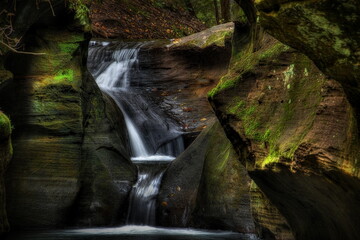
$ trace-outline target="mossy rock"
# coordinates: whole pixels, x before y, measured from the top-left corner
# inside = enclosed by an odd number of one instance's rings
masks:
[[[185,37],[178,39],[173,40],[169,47],[193,47],[206,48],[211,46],[224,47],[227,43],[231,41],[232,36],[234,29],[234,23],[225,23],[227,24],[218,25],[198,33]]]
[[[270,168],[278,163],[290,165],[294,168],[297,163],[305,164],[300,159],[304,157],[302,152],[304,148],[324,149],[332,160],[341,164],[350,160],[351,166],[343,164],[343,170],[350,174],[359,175],[359,165],[357,159],[360,153],[355,146],[358,142],[356,135],[356,121],[352,110],[340,85],[327,77],[304,55],[266,35],[260,48],[254,52],[250,49],[245,49],[233,56],[232,63],[228,74],[222,78],[217,86],[208,93],[209,98],[216,110],[227,116],[226,120],[231,122],[232,127],[245,142],[251,142],[251,150],[255,157],[255,168]],[[320,126],[321,118],[327,118],[335,124],[339,124],[338,131],[332,131]],[[338,155],[328,152],[332,148],[337,149]],[[324,131],[326,142],[320,131]],[[344,112],[341,116],[336,112]],[[332,116],[337,121],[331,120]],[[329,163],[324,163],[324,168]],[[313,168],[315,172],[319,168]],[[349,156],[345,158],[341,156]]]
[[[2,140],[7,139],[10,135],[12,131],[10,119],[2,112],[0,112],[0,140]]]
[[[293,0],[288,1],[282,0],[256,0],[255,4],[259,14],[260,24],[267,32],[282,42],[296,49],[305,54],[316,63],[317,66],[325,73],[344,85],[359,86],[360,72],[359,63],[360,59],[359,50],[360,32],[359,28],[360,20],[359,16],[360,8],[359,0],[346,0],[297,1]]]

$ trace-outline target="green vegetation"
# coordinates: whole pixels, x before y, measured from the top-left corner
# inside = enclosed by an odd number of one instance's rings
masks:
[[[0,155],[0,163],[4,164],[5,162],[5,166],[11,158],[13,154],[13,149],[10,137],[11,133],[12,133],[13,127],[10,120],[4,113],[0,111],[0,140],[1,144]],[[0,167],[0,173],[2,169]]]
[[[239,119],[241,119],[243,124],[242,125],[244,129],[244,132],[247,137],[256,140],[254,141],[259,141],[263,142],[268,141],[269,138],[271,134],[270,128],[264,131],[262,130],[259,118],[257,106],[255,104],[253,105],[245,106],[247,105],[245,101],[241,100],[240,100],[234,105],[229,107],[227,112],[233,115],[234,115]]]
[[[227,76],[222,77],[222,78],[217,86],[208,92],[208,96],[209,98],[213,98],[215,95],[224,90],[227,89],[235,87],[237,83],[236,79],[228,79]]]
[[[208,97],[213,98],[217,94],[227,89],[235,87],[241,80],[243,74],[253,71],[254,67],[262,60],[271,61],[275,59],[283,52],[289,50],[289,47],[281,43],[277,43],[264,49],[262,49],[257,52],[253,53],[250,51],[246,50],[238,54],[234,54],[231,60],[231,64],[230,69],[228,74],[223,77],[219,82],[217,86],[208,92]]]
[[[226,41],[231,39],[232,33],[232,31],[220,31],[213,34],[206,40],[206,41],[203,47],[206,47],[211,45],[224,46]]]
[[[74,71],[71,69],[60,70],[54,77],[54,80],[57,81],[61,81],[66,80],[70,82],[73,82],[74,80]]]
[[[12,131],[12,128],[10,120],[4,113],[0,111],[0,139],[3,139],[9,137]]]
[[[75,52],[74,51],[80,46],[76,43],[59,43],[58,45],[60,49],[61,53],[71,54]]]
[[[252,75],[263,76],[259,73],[261,66],[275,66],[273,70],[263,70],[271,73],[277,81],[269,86],[269,80],[262,82],[261,78],[257,79],[257,85],[263,86],[260,91],[266,95],[253,98],[254,96],[250,99],[237,97],[231,104],[227,105],[226,113],[234,117],[241,122],[241,132],[249,139],[259,147],[269,153],[262,159],[257,159],[257,164],[262,167],[278,161],[281,159],[293,159],[295,153],[301,143],[303,143],[306,136],[312,127],[315,119],[318,106],[322,98],[321,92],[321,88],[326,80],[324,76],[318,71],[314,71],[314,67],[309,59],[303,55],[289,51],[290,48],[279,42],[275,42],[253,53],[246,50],[239,54],[233,56],[231,66],[228,74],[222,78],[218,85],[208,93],[209,99],[215,99],[219,95],[225,96],[231,92],[238,92],[242,85],[243,81]],[[287,54],[287,57],[291,57],[293,63],[285,68],[275,63],[281,54]],[[270,99],[266,94],[281,94],[282,103],[270,102],[261,104],[262,100],[256,101],[260,98]],[[296,128],[294,128],[294,122],[296,122]],[[313,71],[318,74],[312,75]]]
[[[88,7],[91,2],[92,1],[86,0],[69,0],[69,8],[74,11],[75,11],[75,17],[84,28],[84,31],[89,31],[91,30],[91,26],[89,16],[89,7]]]

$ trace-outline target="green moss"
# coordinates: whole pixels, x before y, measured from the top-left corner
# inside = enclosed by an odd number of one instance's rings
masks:
[[[211,98],[212,98],[220,92],[226,89],[232,88],[236,86],[237,82],[236,79],[229,79],[228,76],[226,76],[222,78],[217,86],[208,92],[208,97]]]
[[[56,81],[61,81],[65,80],[71,82],[75,81],[74,80],[74,71],[71,69],[65,69],[60,71],[55,75],[53,79]]]
[[[256,164],[263,167],[271,163],[277,162],[281,159],[293,159],[295,153],[298,148],[304,141],[313,124],[319,104],[322,98],[321,93],[321,88],[326,80],[307,57],[289,50],[287,46],[278,42],[264,47],[257,52],[253,52],[245,50],[238,54],[233,55],[230,69],[228,74],[222,78],[218,85],[208,93],[209,98],[216,98],[217,95],[223,91],[225,96],[231,90],[235,92],[241,86],[243,79],[250,75],[248,73],[257,74],[258,66],[266,71],[271,71],[276,77],[277,81],[282,81],[284,84],[275,84],[276,89],[258,80],[260,85],[264,85],[264,91],[272,91],[276,90],[282,93],[281,102],[272,102],[260,104],[256,98],[251,100],[244,98],[236,98],[232,104],[228,105],[227,109],[227,114],[231,114],[239,120],[243,129],[240,131],[254,144],[268,151],[267,155],[261,159],[257,159]],[[279,66],[276,62],[279,56],[287,51],[287,57],[292,57],[291,64],[286,68]],[[260,67],[267,64],[273,66],[277,69],[271,70]]]
[[[202,46],[203,47],[207,47],[213,45],[221,46],[225,46],[226,41],[230,40],[232,35],[232,30],[230,31],[220,31],[213,34],[208,38]]]
[[[214,46],[225,47],[226,43],[226,42],[230,41],[233,33],[233,28],[228,26],[226,26],[226,27],[214,29],[213,28],[209,29],[204,33],[206,34],[199,34],[191,36],[189,39],[183,40],[178,43],[177,42],[177,46],[195,46],[201,48],[206,48],[212,46]],[[180,28],[175,26],[172,27],[172,32],[181,37],[181,36],[188,35],[193,33],[193,29],[190,28],[185,26],[180,26]]]
[[[269,153],[262,162],[261,165],[262,169],[263,168],[267,165],[278,162],[280,158],[281,154],[273,149],[271,149]]]
[[[0,139],[3,139],[9,137],[12,131],[11,123],[9,118],[3,113],[0,110]]]
[[[79,44],[75,43],[59,43],[58,46],[60,49],[61,53],[71,54],[74,53],[79,46]]]
[[[321,88],[327,79],[318,75],[312,76],[308,73],[308,69],[313,69],[311,61],[302,55],[297,55],[297,57],[292,61],[298,63],[291,65],[283,72],[284,82],[292,82],[292,87],[288,89],[287,96],[288,101],[283,104],[282,113],[277,124],[271,127],[272,130],[267,139],[269,146],[269,154],[261,161],[261,166],[264,167],[268,164],[279,161],[282,158],[293,159],[296,151],[312,127],[315,119],[318,106],[322,99],[321,92]],[[292,128],[292,121],[296,121],[298,126],[298,130]]]
[[[255,66],[263,59],[274,59],[280,54],[285,51],[286,51],[290,48],[282,43],[278,43],[254,53],[252,51],[246,50],[238,54],[233,54],[231,61],[231,65],[229,73],[225,76],[222,79],[217,86],[208,93],[208,97],[212,97],[220,92],[229,88],[237,86],[237,82],[241,80],[241,75],[253,71]]]
[[[286,51],[291,48],[279,42],[275,44],[272,47],[268,48],[264,51],[259,54],[259,58],[262,59],[266,59],[275,58],[280,54],[285,51]]]

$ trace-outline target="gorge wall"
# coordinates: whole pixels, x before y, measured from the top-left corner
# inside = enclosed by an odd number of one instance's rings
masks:
[[[87,39],[82,32],[76,32],[77,26],[73,19],[73,15],[66,9],[63,1],[53,2],[53,7],[58,17],[53,16],[48,5],[40,4],[40,10],[34,2],[26,1],[18,1],[17,5],[20,10],[13,24],[18,34],[23,34],[23,39],[27,46],[26,51],[45,53],[41,55],[8,53],[5,66],[14,73],[14,79],[2,87],[0,99],[2,109],[11,117],[15,128],[13,133],[14,155],[6,173],[7,205],[8,218],[12,229],[37,227],[56,227],[70,225],[108,225],[118,221],[120,215],[126,212],[126,198],[136,177],[136,169],[129,160],[127,140],[121,113],[111,99],[102,95],[94,80],[86,71]]]
[[[218,228],[246,233],[255,233],[266,239],[360,239],[360,217],[358,101],[359,58],[358,49],[359,4],[355,1],[281,1],[259,0],[255,2],[260,14],[260,25],[268,32],[260,37],[258,46],[254,47],[249,26],[237,23],[233,43],[233,54],[229,71],[209,94],[209,100],[220,122],[213,123],[213,116],[204,96],[226,72],[230,51],[228,30],[206,36],[216,36],[208,42],[201,41],[203,35],[174,40],[166,45],[146,47],[141,51],[143,72],[136,77],[143,80],[145,74],[153,77],[141,83],[166,112],[178,121],[183,121],[183,130],[190,133],[188,145],[201,130],[206,129],[166,171],[159,197],[158,215],[162,226]],[[39,9],[31,1],[18,1],[19,12],[14,23],[18,36],[23,36],[27,51],[47,53],[41,56],[10,53],[1,57],[0,84],[0,107],[11,118],[13,126],[14,157],[6,172],[7,208],[11,228],[109,225],[122,222],[126,211],[126,199],[136,176],[136,169],[130,162],[122,115],[109,97],[102,94],[85,68],[88,38],[83,35],[61,1],[52,1],[57,17],[53,17],[49,6],[42,2]],[[0,112],[0,176],[3,174],[12,153],[10,140],[11,124]],[[0,231],[9,230],[3,204],[4,194],[0,177]],[[3,68],[4,62],[16,77]]]
[[[359,239],[359,211],[357,206],[359,202],[359,167],[358,163],[359,149],[359,140],[356,93],[345,79],[350,80],[354,83],[357,68],[353,61],[355,52],[349,50],[349,56],[342,55],[343,61],[332,48],[326,50],[321,41],[326,41],[318,35],[329,34],[327,41],[337,39],[328,32],[333,29],[316,21],[314,12],[325,11],[320,16],[328,17],[332,13],[326,11],[329,7],[340,3],[325,1],[284,2],[256,1],[261,12],[260,23],[274,36],[309,55],[324,72],[320,71],[308,57],[265,34],[254,51],[249,27],[239,25],[236,31],[237,51],[233,53],[232,65],[227,75],[223,77],[218,86],[209,93],[209,98],[228,136],[235,148],[250,176],[286,219],[296,239]],[[350,34],[345,37],[338,36],[352,46],[360,41],[357,37]],[[313,28],[305,33],[298,32],[300,26],[310,27],[312,23],[325,31]],[[328,58],[337,59],[349,67],[339,67],[333,62],[327,62]],[[354,10],[350,5],[344,4],[338,11],[343,8]],[[334,21],[332,25],[346,26],[342,22]],[[293,27],[294,21],[299,28]],[[307,14],[306,9],[312,13]]]

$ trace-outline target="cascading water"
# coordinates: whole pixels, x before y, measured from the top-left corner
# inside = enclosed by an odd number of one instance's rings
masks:
[[[139,57],[139,52],[144,43],[110,43],[98,42],[92,41],[89,49],[88,68],[95,78],[98,85],[102,90],[113,98],[123,113],[129,137],[132,153],[132,160],[138,163],[138,181],[133,187],[130,197],[130,204],[127,222],[129,224],[146,225],[156,225],[155,217],[156,197],[158,193],[165,165],[160,163],[172,160],[184,150],[181,134],[176,123],[162,114],[160,110],[150,106],[144,94],[144,90],[132,85],[131,76],[138,71]]]
[[[127,224],[134,225],[155,225],[156,223],[155,215],[156,205],[156,198],[158,194],[161,181],[163,173],[163,168],[159,169],[153,166],[145,166],[139,166],[139,175],[138,180],[133,189],[130,195],[130,205],[127,220]]]
[[[92,41],[89,49],[88,68],[93,75],[99,87],[105,92],[113,98],[123,113],[127,127],[132,153],[133,160],[171,160],[182,152],[184,148],[180,131],[176,123],[162,114],[160,110],[150,107],[144,95],[144,90],[131,85],[131,75],[138,71],[138,58],[139,52],[142,46],[147,45],[144,43],[108,43]]]

